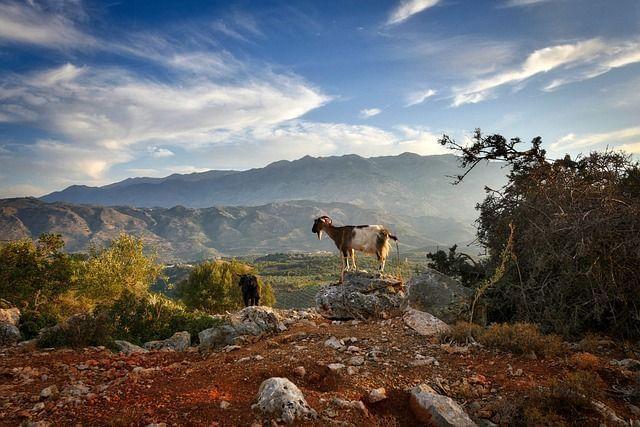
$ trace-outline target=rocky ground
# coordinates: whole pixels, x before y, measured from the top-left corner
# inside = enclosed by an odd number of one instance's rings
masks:
[[[309,425],[351,424],[360,425],[419,425],[409,406],[409,388],[425,382],[444,395],[452,396],[479,424],[501,423],[501,407],[562,375],[577,369],[570,356],[548,360],[519,357],[474,346],[460,347],[437,343],[435,339],[422,336],[406,325],[400,317],[385,321],[357,322],[301,321],[289,326],[288,331],[239,347],[228,347],[220,351],[202,354],[192,349],[186,352],[156,351],[126,355],[99,348],[26,351],[15,347],[3,350],[0,359],[0,425],[17,425],[26,421],[45,421],[55,425],[145,425],[156,423],[171,425],[249,425],[262,422],[266,415],[253,408],[261,382],[271,377],[287,377],[300,388],[310,406],[318,413],[318,419],[303,421]],[[614,357],[607,343],[602,343],[596,366],[589,367],[600,372],[612,391],[623,384],[629,372],[608,362]],[[610,395],[602,402],[624,420],[638,419],[634,407],[615,395]],[[581,425],[598,425],[604,421],[594,413],[592,418],[581,419]],[[370,391],[381,388],[374,396],[370,398]]]
[[[322,288],[317,297],[316,309],[280,311],[255,306],[221,317],[221,324],[198,334],[199,347],[191,347],[189,333],[180,331],[166,340],[146,343],[143,348],[117,340],[118,353],[102,347],[79,349],[36,349],[34,341],[0,348],[0,425],[148,425],[267,426],[287,422],[300,425],[413,426],[427,423],[441,426],[556,425],[568,420],[575,425],[640,426],[640,365],[636,354],[622,343],[600,337],[562,346],[567,353],[546,358],[532,353],[521,356],[472,344],[461,346],[441,341],[440,333],[449,330],[447,324],[464,304],[464,292],[448,278],[428,273],[407,284],[407,289],[393,277],[382,278],[366,273],[350,273],[344,286]],[[5,309],[0,320],[7,327],[3,342],[13,344],[17,339],[8,325],[16,324],[19,314]],[[330,320],[335,317],[351,316],[353,320]]]

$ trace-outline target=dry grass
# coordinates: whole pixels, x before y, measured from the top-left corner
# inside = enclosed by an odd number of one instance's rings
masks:
[[[569,361],[570,363],[579,369],[592,371],[597,370],[600,365],[600,358],[597,356],[587,352],[580,352],[574,354],[570,356]]]
[[[501,324],[495,324],[485,329],[479,325],[466,322],[459,322],[452,326],[451,331],[439,336],[442,342],[456,342],[462,345],[474,340],[487,347],[511,352],[517,354],[529,354],[534,353],[538,356],[556,356],[566,352],[566,345],[559,336],[551,334],[547,335],[542,334],[537,326],[529,323]]]

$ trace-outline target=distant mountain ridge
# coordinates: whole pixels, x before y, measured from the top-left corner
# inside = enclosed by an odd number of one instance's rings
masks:
[[[33,198],[0,199],[0,236],[5,240],[24,238],[37,238],[42,232],[62,233],[68,252],[84,251],[92,244],[105,244],[124,232],[141,236],[147,245],[156,249],[162,261],[168,262],[197,260],[222,255],[239,255],[297,251],[301,252],[336,251],[328,237],[319,242],[311,231],[312,219],[324,214],[331,216],[336,224],[384,224],[400,237],[402,251],[433,246],[467,242],[474,238],[474,229],[470,225],[451,219],[426,216],[417,217],[388,214],[343,203],[324,203],[312,201],[293,201],[273,203],[254,207],[228,207],[188,208],[180,206],[169,208],[156,208],[112,207],[70,204],[61,202],[49,203]]]
[[[183,175],[175,174],[162,178],[133,178],[101,187],[74,186],[43,196],[42,201],[108,205],[112,206],[165,207],[182,206],[196,208],[216,206],[256,206],[292,200],[310,200],[326,203],[340,202],[398,215],[421,216],[433,216],[470,222],[476,217],[475,206],[484,196],[483,186],[499,187],[505,180],[505,172],[498,163],[489,163],[477,166],[461,185],[451,186],[452,176],[459,174],[458,157],[450,155],[422,156],[410,153],[394,156],[365,158],[355,155],[313,158],[309,156],[293,161],[279,161],[260,168],[243,171],[211,171]]]

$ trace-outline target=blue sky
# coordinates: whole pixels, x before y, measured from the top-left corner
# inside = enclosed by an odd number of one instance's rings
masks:
[[[101,185],[131,176],[161,176],[213,169],[248,169],[282,159],[355,153],[365,156],[390,155],[409,151],[421,154],[444,153],[435,140],[444,132],[463,141],[474,128],[529,139],[540,134],[551,155],[576,154],[609,147],[640,153],[640,3],[636,0],[522,0],[256,1],[90,1],[86,0],[0,1],[0,197],[39,195],[74,184]]]

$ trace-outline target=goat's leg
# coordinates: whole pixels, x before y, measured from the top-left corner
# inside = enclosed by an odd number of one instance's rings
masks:
[[[379,261],[381,262],[380,267],[380,273],[381,275],[384,271],[386,259],[383,258]]]
[[[351,254],[353,270],[356,271],[357,271],[357,269],[355,257],[355,249],[351,249]]]
[[[346,258],[344,253],[341,253],[341,267],[340,278],[340,282],[338,283],[342,284],[344,283],[344,279],[345,263],[345,258]]]

